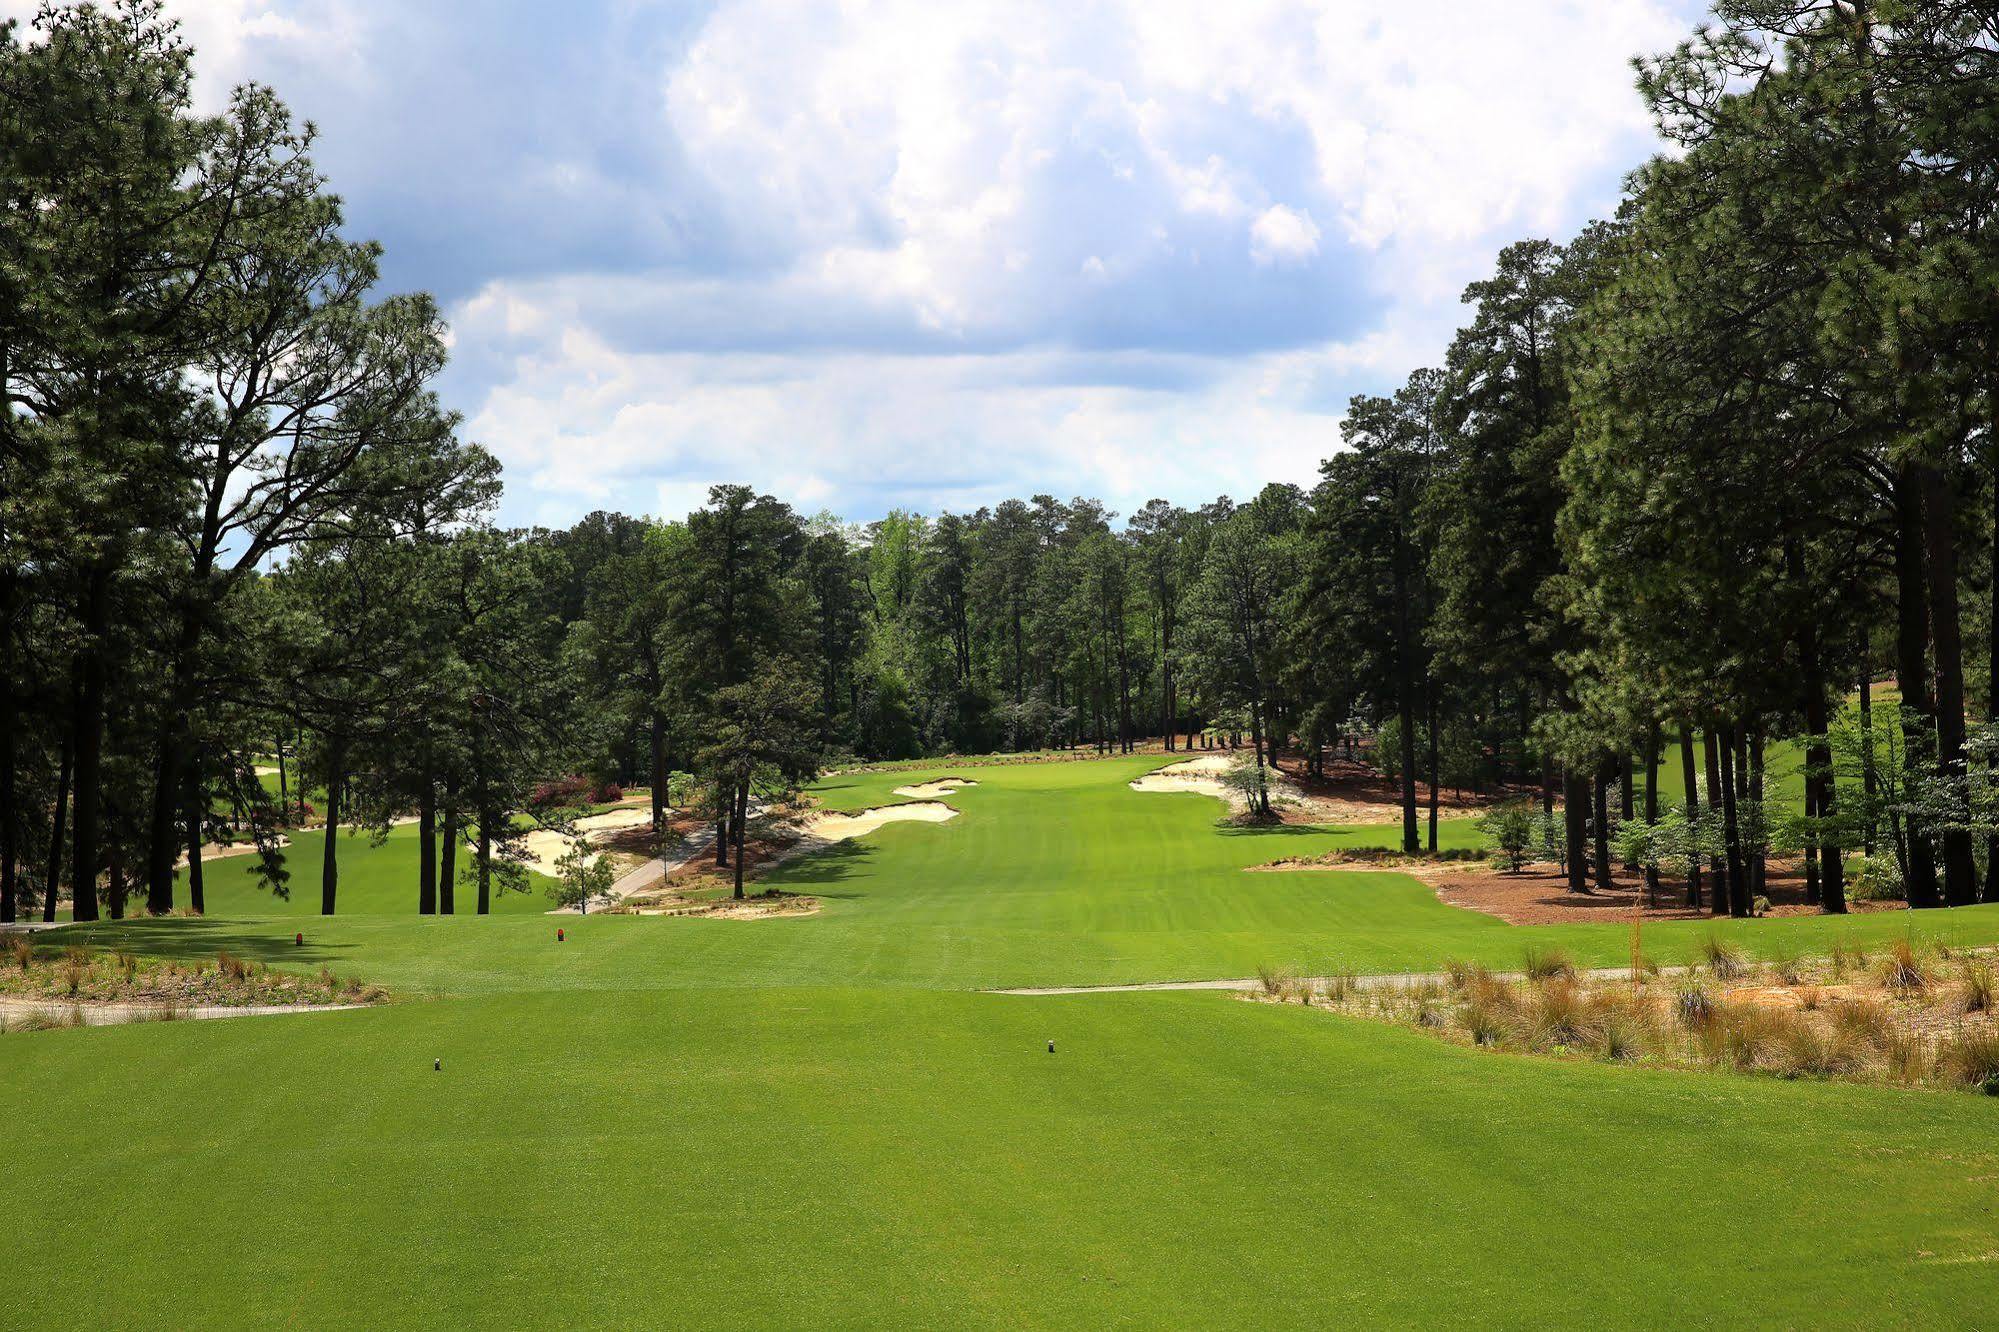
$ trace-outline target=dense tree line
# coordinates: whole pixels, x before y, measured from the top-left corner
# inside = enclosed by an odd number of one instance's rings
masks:
[[[243,88],[219,117],[194,114],[187,50],[149,0],[53,11],[0,39],[0,745],[0,915],[44,911],[71,885],[78,917],[202,906],[199,845],[221,832],[258,838],[273,891],[292,891],[276,837],[308,808],[334,830],[419,822],[418,910],[450,913],[523,883],[516,818],[565,775],[650,786],[656,834],[690,805],[716,825],[715,859],[740,873],[755,812],[836,758],[1229,742],[1253,760],[1252,806],[1271,812],[1266,768],[1282,756],[1315,776],[1360,733],[1400,787],[1405,848],[1436,847],[1440,788],[1530,791],[1576,892],[1609,880],[1615,859],[1682,876],[1692,902],[1747,914],[1773,847],[1801,849],[1813,898],[1842,910],[1846,853],[1891,853],[1913,905],[1972,902],[1999,883],[1999,838],[1991,827],[1994,517],[1999,403],[1995,26],[1977,5],[1729,0],[1697,38],[1640,66],[1640,88],[1674,150],[1638,170],[1620,214],[1564,242],[1523,240],[1466,292],[1467,319],[1442,360],[1390,395],[1356,397],[1319,482],[1186,508],[1156,499],[1125,518],[1095,500],[1038,495],[961,513],[846,524],[733,484],[672,521],[598,513],[563,531],[493,528],[499,471],[428,389],[445,356],[442,322],[426,297],[375,297],[376,248],[348,239],[302,130],[267,89]],[[1769,747],[1793,738],[1808,755],[1805,816],[1781,823],[1763,773]],[[316,868],[323,910],[338,905],[337,837]],[[1657,791],[1668,763],[1687,793],[1677,811]]]

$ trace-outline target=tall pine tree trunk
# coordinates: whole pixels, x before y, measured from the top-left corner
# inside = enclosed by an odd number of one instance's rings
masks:
[[[1589,895],[1587,834],[1588,812],[1591,801],[1589,782],[1572,768],[1565,766],[1563,776],[1563,794],[1566,862],[1568,887],[1573,894]]]
[[[1895,568],[1897,587],[1897,673],[1902,705],[1904,795],[1923,784],[1934,712],[1928,686],[1927,650],[1929,635],[1920,464],[1911,458],[1898,467],[1894,489],[1896,516]],[[1904,822],[1906,896],[1911,908],[1929,908],[1942,904],[1930,831],[1922,821],[1910,814]]]
[[[99,919],[96,885],[101,860],[100,825],[103,780],[102,767],[106,672],[109,569],[100,562],[87,573],[83,610],[84,640],[77,657],[77,686],[73,702],[72,734],[75,738],[74,847],[72,856],[73,920],[82,923]]]
[[[1658,821],[1658,774],[1663,748],[1663,729],[1660,721],[1654,720],[1650,726],[1647,737],[1645,778],[1643,785],[1643,810],[1645,823],[1648,829],[1655,828]],[[1648,905],[1657,907],[1660,885],[1659,872],[1656,855],[1651,853],[1649,846],[1644,869],[1644,876]]]
[[[1936,688],[1937,771],[1946,781],[1957,782],[1966,776],[1966,712],[1954,523],[1954,498],[1944,469],[1927,463],[1921,467],[1926,564],[1929,586],[1929,604]],[[1972,835],[1965,827],[1949,827],[1942,832],[1945,902],[1954,907],[1977,902],[1976,871]]]
[[[344,741],[334,739],[329,748],[329,765],[327,779],[327,806],[324,827],[322,871],[322,897],[321,914],[329,916],[335,914],[338,881],[337,840],[343,814],[342,803],[345,782],[344,765]]]
[[[1609,808],[1608,793],[1611,779],[1607,764],[1599,767],[1592,783],[1593,811],[1592,847],[1596,880],[1599,890],[1609,894],[1614,888],[1609,843]]]
[[[1698,774],[1691,729],[1684,721],[1679,728],[1679,742],[1684,799],[1684,812],[1690,831],[1698,827],[1700,816],[1700,796],[1698,788]],[[1697,848],[1688,855],[1687,905],[1696,909],[1702,906],[1702,860]]]
[[[445,804],[439,852],[438,881],[438,910],[441,915],[455,915],[455,879],[457,850],[462,834],[459,824],[459,811],[455,786],[447,782],[445,793]]]
[[[1711,722],[1703,732],[1706,790],[1710,820],[1720,819],[1724,814],[1723,779],[1720,758],[1722,736],[1719,726]],[[1713,915],[1726,914],[1736,890],[1731,863],[1725,846],[1710,859],[1713,881],[1710,893],[1710,908]],[[1726,839],[1725,826],[1718,829]]]
[[[669,803],[670,781],[666,738],[667,726],[664,714],[655,709],[650,718],[651,740],[650,748],[651,816],[652,837],[655,847],[662,846],[667,826],[666,811]]]
[[[434,778],[427,765],[419,777],[418,814],[420,857],[419,876],[419,915],[433,915],[437,909],[437,857],[436,794]]]
[[[1739,774],[1737,749],[1738,727],[1732,723],[1721,728],[1719,750],[1723,760],[1721,767],[1721,790],[1725,852],[1728,886],[1728,914],[1739,918],[1748,916],[1748,887],[1742,850],[1739,811]]]
[[[198,915],[205,914],[205,890],[202,854],[204,839],[205,804],[201,769],[197,762],[189,765],[184,812],[184,830],[189,864],[188,877],[190,909]]]
[[[57,784],[42,902],[42,918],[44,922],[53,922],[56,918],[61,879],[65,836],[65,823],[69,805],[73,758],[72,738],[66,730],[61,741]]]

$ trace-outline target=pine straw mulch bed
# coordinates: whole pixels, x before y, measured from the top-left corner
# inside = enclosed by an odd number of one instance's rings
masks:
[[[1420,876],[1433,883],[1440,900],[1451,905],[1479,911],[1517,925],[1584,922],[1612,922],[1703,919],[1713,912],[1687,906],[1684,880],[1662,878],[1656,905],[1650,904],[1641,872],[1620,870],[1614,873],[1611,888],[1578,895],[1569,891],[1567,880],[1554,865],[1533,865],[1517,874],[1488,866],[1435,864],[1423,868]],[[1768,866],[1764,890],[1771,916],[1818,914],[1819,906],[1805,902],[1805,879],[1799,866],[1775,861]],[[1902,901],[1858,901],[1848,895],[1848,912],[1861,913],[1907,909]],[[1703,879],[1703,901],[1712,904],[1713,880]]]
[[[110,1004],[175,1007],[373,1004],[389,998],[387,990],[352,977],[338,977],[325,965],[316,973],[289,972],[219,951],[215,959],[186,962],[143,959],[122,950],[107,951],[78,945],[36,946],[23,936],[10,936],[0,950],[0,997],[59,1001],[81,1005]]]
[[[1457,1044],[1485,1049],[1647,1066],[1999,1093],[1999,980],[1995,980],[1993,949],[1954,952],[1901,939],[1872,954],[1842,943],[1830,958],[1810,961],[1788,958],[1753,966],[1731,945],[1711,939],[1706,961],[1672,976],[1645,967],[1636,981],[1581,975],[1558,950],[1529,950],[1527,977],[1501,977],[1475,965],[1453,965],[1446,978],[1371,987],[1350,974],[1310,981],[1267,970],[1254,1001],[1297,1004],[1416,1029]]]

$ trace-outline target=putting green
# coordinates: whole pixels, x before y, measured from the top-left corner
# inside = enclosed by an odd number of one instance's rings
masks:
[[[13,1319],[146,1326],[234,1324],[1218,1324],[1339,1322],[1969,1324],[1981,1318],[1999,1242],[1999,1105],[1984,1098],[1633,1069],[1471,1052],[1367,1022],[1195,992],[1027,997],[966,993],[978,987],[1245,975],[1261,963],[1426,969],[1453,955],[1513,963],[1528,940],[1558,941],[1589,960],[1618,961],[1630,938],[1621,927],[1517,928],[1444,905],[1418,881],[1387,872],[1244,873],[1269,858],[1393,838],[1394,829],[1238,831],[1216,828],[1214,800],[1128,790],[1154,759],[971,768],[951,822],[895,825],[783,869],[785,886],[822,897],[819,915],[770,922],[601,917],[557,922],[535,913],[419,920],[387,892],[378,909],[309,923],[271,913],[125,922],[88,933],[160,954],[236,952],[337,969],[435,997],[362,1012],[60,1031],[0,1037],[0,1109],[12,1126],[13,1228],[47,1257],[10,1293]],[[1999,907],[1914,917],[1740,922],[1718,927],[1760,948],[1924,928],[1969,941],[1999,938]],[[893,801],[892,788],[932,774],[905,770],[829,781],[826,803],[848,809]],[[1709,926],[1649,929],[1655,956],[1694,948]]]

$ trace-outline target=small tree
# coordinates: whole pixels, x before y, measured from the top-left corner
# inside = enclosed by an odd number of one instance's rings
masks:
[[[608,858],[592,851],[584,838],[572,836],[567,850],[556,861],[557,878],[547,891],[559,907],[575,906],[581,914],[586,914],[589,900],[607,895],[614,881],[613,868]]]
[[[1492,846],[1507,858],[1509,872],[1518,873],[1524,868],[1530,850],[1536,846],[1541,832],[1539,813],[1527,802],[1509,802],[1487,810],[1479,820],[1480,830]]]

